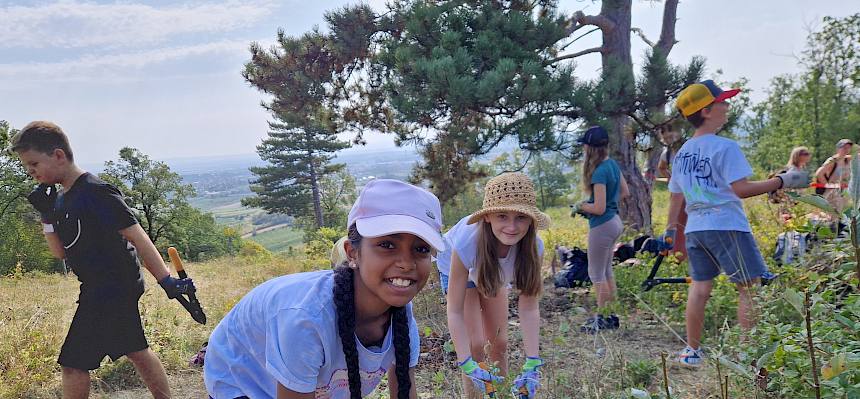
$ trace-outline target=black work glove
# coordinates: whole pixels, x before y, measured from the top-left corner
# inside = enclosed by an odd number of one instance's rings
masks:
[[[174,299],[182,295],[192,294],[196,292],[196,288],[193,283],[192,279],[188,278],[181,279],[177,279],[169,275],[159,281],[159,285],[164,289],[169,299]]]
[[[27,199],[39,213],[43,223],[49,224],[55,222],[55,205],[57,197],[57,189],[55,185],[41,184],[27,196]]]

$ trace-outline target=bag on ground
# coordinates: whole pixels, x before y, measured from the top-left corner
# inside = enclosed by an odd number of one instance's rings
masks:
[[[556,273],[554,283],[556,287],[569,288],[586,286],[592,284],[588,275],[588,267],[587,252],[577,247],[570,249],[563,247],[559,247],[558,250],[560,259],[563,266],[561,270]]]

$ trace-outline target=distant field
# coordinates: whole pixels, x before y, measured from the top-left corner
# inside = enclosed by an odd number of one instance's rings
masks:
[[[246,197],[247,195],[238,194],[219,197],[197,197],[189,199],[189,203],[193,206],[204,211],[210,211],[217,208],[233,204],[239,204],[242,198]]]
[[[289,250],[289,246],[295,248],[302,244],[303,234],[301,231],[288,227],[284,227],[262,233],[250,238],[249,239],[263,245],[265,248],[274,253],[285,252]]]
[[[252,221],[255,216],[265,213],[262,209],[243,207],[240,202],[241,196],[237,197],[230,196],[221,198],[196,198],[191,201],[191,205],[205,212],[211,213],[218,224],[236,228],[243,234],[250,232],[253,228]]]

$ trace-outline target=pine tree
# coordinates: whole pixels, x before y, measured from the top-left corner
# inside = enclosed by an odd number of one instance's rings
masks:
[[[270,129],[268,136],[257,148],[258,155],[270,165],[250,168],[257,178],[252,182],[251,189],[256,195],[242,200],[242,205],[260,207],[271,213],[281,213],[297,217],[313,216],[317,228],[325,227],[325,223],[320,193],[320,183],[322,178],[343,168],[343,164],[329,164],[335,151],[348,147],[348,143],[338,140],[335,133],[318,124],[278,115],[279,121],[269,123]]]
[[[343,95],[351,82],[363,44],[354,41],[361,36],[340,37],[321,33],[316,29],[298,38],[287,37],[282,30],[278,32],[278,44],[267,51],[255,43],[251,45],[252,60],[246,64],[243,74],[246,80],[261,91],[273,96],[272,100],[261,105],[271,111],[275,121],[269,123],[270,129],[268,136],[257,148],[258,155],[270,165],[250,169],[257,177],[250,188],[257,195],[243,200],[244,205],[261,207],[271,213],[282,213],[297,217],[313,217],[316,229],[326,225],[320,191],[320,183],[323,178],[343,168],[341,164],[329,164],[335,152],[350,145],[338,139],[337,132],[348,124],[343,116],[351,104]],[[339,24],[337,17],[328,17],[331,24]],[[351,30],[359,30],[358,24],[349,24]]]

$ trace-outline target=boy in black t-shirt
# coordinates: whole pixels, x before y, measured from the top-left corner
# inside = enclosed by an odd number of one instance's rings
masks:
[[[145,266],[156,279],[171,299],[195,291],[191,279],[177,280],[171,276],[159,253],[126,204],[117,188],[84,171],[75,165],[68,139],[60,127],[50,122],[37,121],[26,125],[12,140],[12,151],[16,152],[27,171],[40,185],[28,196],[28,200],[40,214],[46,239],[53,255],[68,262],[81,284],[77,309],[58,359],[62,369],[63,398],[86,398],[89,393],[90,381],[89,370],[97,369],[106,355],[115,360],[124,355],[128,357],[155,398],[170,398],[170,393],[165,372],[158,357],[149,349],[141,323],[138,301],[145,289],[137,256],[141,255]],[[62,184],[62,192],[57,191],[55,184]]]

